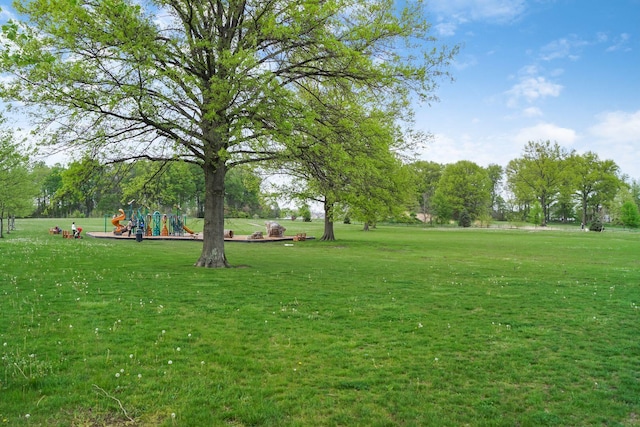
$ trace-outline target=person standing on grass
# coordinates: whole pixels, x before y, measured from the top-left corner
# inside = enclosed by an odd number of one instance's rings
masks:
[[[75,238],[77,234],[77,228],[74,221],[73,223],[72,221],[72,228],[71,226],[73,237]]]

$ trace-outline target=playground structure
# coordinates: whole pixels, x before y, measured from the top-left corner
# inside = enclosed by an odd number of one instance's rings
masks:
[[[128,218],[133,225],[133,229],[138,230],[142,230],[142,234],[148,236],[184,236],[185,232],[193,236],[198,235],[192,229],[186,226],[187,215],[180,215],[180,208],[177,208],[176,214],[163,214],[158,211],[150,213],[147,208],[145,213],[139,209],[136,212],[130,207],[128,214],[123,209],[119,209],[119,214],[112,217],[111,222],[114,227],[113,232],[116,235],[121,235],[125,232],[129,231],[128,226],[120,223]],[[105,233],[106,231],[106,221],[105,223]]]
[[[111,221],[115,228],[114,230],[114,234],[119,235],[121,235],[125,230],[126,232],[127,227],[119,223],[121,221],[125,219],[126,215],[123,209],[119,209],[119,215],[115,215],[112,219],[112,221]]]
[[[82,237],[82,227],[77,227],[75,234],[73,231],[64,230],[57,226],[54,227],[49,229],[49,234],[58,235],[62,235],[62,238],[69,239],[81,239]]]

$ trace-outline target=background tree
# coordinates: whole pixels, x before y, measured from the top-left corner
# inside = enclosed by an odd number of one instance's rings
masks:
[[[363,230],[368,231],[370,226],[374,226],[381,220],[406,216],[408,208],[412,204],[413,196],[412,184],[413,180],[409,169],[396,157],[387,151],[387,155],[372,158],[374,167],[367,169],[362,181],[362,191],[355,191],[351,193],[348,202],[349,217],[363,222]]]
[[[241,166],[233,169],[228,172],[225,182],[225,203],[228,216],[235,217],[248,217],[261,214],[264,202],[261,192],[262,179],[257,174],[247,167]]]
[[[405,175],[388,174],[382,183],[380,173],[396,162],[395,152],[406,146],[398,128],[395,124],[402,113],[411,114],[404,109],[391,106],[382,111],[363,93],[357,92],[356,88],[340,87],[328,88],[309,85],[304,96],[308,107],[314,114],[314,121],[296,130],[304,144],[295,147],[280,167],[284,173],[294,178],[289,185],[282,186],[282,190],[294,198],[315,201],[323,205],[324,215],[324,230],[321,240],[335,240],[334,226],[336,205],[348,206],[353,212],[363,212],[368,209],[361,205],[367,200],[367,204],[375,203],[381,197],[388,201],[388,190],[396,185],[398,177]],[[403,193],[400,189],[395,188],[390,192]],[[381,208],[380,213],[389,211]]]
[[[57,190],[54,196],[54,203],[58,203],[63,209],[64,216],[71,216],[76,217],[81,216],[86,217],[90,217],[99,197],[98,194],[101,187],[102,187],[101,180],[104,168],[95,160],[85,156],[82,160],[71,162],[66,169],[61,173],[61,185]]]
[[[28,156],[22,154],[22,150],[14,140],[12,132],[0,127],[0,238],[4,238],[4,219],[12,215],[20,215],[33,210],[33,199],[37,192],[36,188],[28,167]]]
[[[539,201],[536,200],[533,204],[528,214],[528,222],[529,222],[537,226],[543,225],[544,221],[544,216],[542,207]]]
[[[557,196],[564,177],[564,169],[567,152],[556,143],[552,144],[548,141],[530,142],[525,145],[523,156],[510,161],[506,169],[507,182],[512,192],[520,201],[527,202],[532,197],[539,201],[543,214],[541,226],[545,226],[549,217],[549,207]]]
[[[472,219],[475,219],[486,213],[489,208],[490,200],[490,190],[491,184],[486,170],[478,165],[470,161],[463,160],[453,164],[446,165],[439,181],[435,196],[435,200],[440,213],[449,210],[454,220],[458,220],[463,210],[466,210]]]
[[[640,225],[640,212],[637,205],[631,200],[628,200],[622,204],[620,220],[625,227],[634,228],[638,228]]]
[[[425,221],[428,219],[429,223],[432,224],[434,215],[433,208],[434,203],[433,199],[435,194],[438,183],[444,169],[444,165],[435,162],[427,161],[417,161],[410,164],[409,166],[415,179],[415,186],[417,194],[418,203],[420,207],[420,211],[423,217],[422,220]]]
[[[458,225],[462,227],[466,228],[471,226],[472,222],[471,216],[469,214],[466,209],[463,209],[459,216]]]
[[[336,86],[343,82],[378,95],[379,101],[407,99],[411,92],[425,99],[432,98],[436,80],[441,76],[454,51],[436,48],[421,3],[409,4],[400,12],[390,0],[277,1],[237,0],[213,2],[155,0],[149,8],[127,0],[62,2],[51,0],[17,0],[14,8],[24,16],[22,22],[14,21],[4,25],[0,59],[0,70],[18,77],[4,80],[0,88],[1,97],[37,108],[38,130],[49,134],[47,140],[56,145],[99,154],[104,161],[123,161],[135,159],[186,161],[199,165],[204,170],[205,196],[203,247],[197,266],[228,267],[224,249],[224,187],[227,170],[239,164],[273,159],[285,148],[299,141],[291,135],[291,129],[304,126],[312,117],[298,97],[305,81]]]
[[[502,166],[495,164],[489,164],[486,169],[490,184],[490,199],[491,216],[495,219],[504,219],[505,211],[506,208],[504,199],[501,194],[502,190],[502,184],[504,173],[504,169]]]
[[[598,209],[603,203],[612,201],[618,189],[620,182],[617,176],[619,168],[612,160],[600,160],[597,154],[590,152],[580,155],[574,154],[568,158],[571,174],[571,184],[574,189],[574,193],[581,205],[581,219],[582,227],[585,228],[590,220],[596,217]],[[592,209],[592,213],[590,217],[588,215],[588,208],[591,204]]]

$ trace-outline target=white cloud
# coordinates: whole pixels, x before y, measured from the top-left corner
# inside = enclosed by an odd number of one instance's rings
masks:
[[[581,49],[589,44],[588,42],[581,39],[574,35],[572,35],[567,38],[562,38],[551,42],[544,46],[540,50],[540,59],[547,61],[566,58],[573,60],[579,60]]]
[[[472,20],[476,21],[485,20],[504,22],[510,21],[516,18],[522,14],[526,8],[526,0],[431,0],[428,5],[439,14],[460,19]]]
[[[459,25],[473,21],[484,21],[492,23],[508,23],[513,21],[522,15],[526,8],[526,0],[431,0],[428,4],[428,8],[435,12],[439,17],[441,23],[436,26],[441,35],[449,36],[454,35]]]
[[[457,28],[457,24],[452,22],[443,22],[438,24],[434,27],[437,32],[440,36],[451,36],[455,35]]]
[[[519,147],[511,143],[506,135],[491,135],[478,137],[463,133],[455,137],[442,133],[435,134],[433,139],[423,152],[421,158],[427,160],[443,164],[448,164],[455,163],[462,160],[469,160],[481,166],[485,167],[491,164],[496,164],[505,165],[518,154]]]
[[[561,145],[573,145],[577,139],[577,134],[575,130],[567,128],[563,128],[551,123],[541,123],[532,127],[523,128],[518,131],[514,137],[514,142],[524,145],[529,141],[544,141],[548,140],[552,142],[557,142]]]
[[[588,129],[589,133],[593,136],[608,141],[612,141],[620,143],[640,143],[640,110],[631,113],[620,111],[608,112],[600,114],[597,118],[598,122],[593,126]]]
[[[543,115],[542,111],[537,107],[528,107],[530,108],[525,108],[522,113],[524,117],[529,117],[527,118],[535,117],[539,117]]]
[[[461,56],[458,60],[454,60],[452,65],[455,69],[459,70],[463,70],[470,67],[477,66],[478,62],[476,57],[471,55],[466,55],[463,59]]]
[[[540,76],[529,76],[521,79],[521,81],[505,92],[508,98],[507,106],[512,107],[517,107],[519,103],[519,100],[523,99],[529,103],[531,103],[545,97],[555,97],[559,96],[563,86],[559,84],[553,83]]]
[[[628,47],[628,43],[631,37],[628,33],[623,33],[614,39],[614,44],[610,46],[605,50],[608,52],[612,52],[620,50],[626,51],[630,51],[632,49]]]
[[[621,172],[627,174],[636,179],[640,179],[640,110],[633,112],[617,111],[605,112],[596,116],[594,125],[586,130],[588,138],[584,140],[590,144],[584,150],[590,150],[598,153],[601,158],[613,159],[620,168]]]

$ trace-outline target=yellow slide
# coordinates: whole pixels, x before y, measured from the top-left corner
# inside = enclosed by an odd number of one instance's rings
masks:
[[[123,220],[127,217],[123,209],[119,209],[119,215],[114,217],[111,221],[115,228],[114,233],[115,234],[122,234],[123,231],[126,227],[120,224],[119,221]]]
[[[183,228],[186,232],[192,235],[196,234],[196,233],[185,225],[184,224]]]

